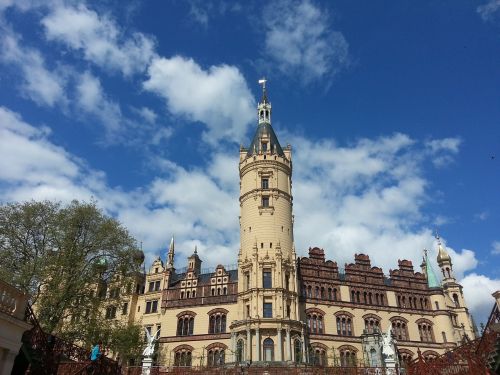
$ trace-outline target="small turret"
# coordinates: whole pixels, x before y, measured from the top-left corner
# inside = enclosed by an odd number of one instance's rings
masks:
[[[201,264],[202,262],[197,253],[197,246],[195,246],[194,252],[188,259],[188,271],[193,271],[197,274],[195,275],[200,275],[201,271]]]
[[[440,237],[436,234],[436,238],[438,246],[438,250],[437,263],[441,270],[443,277],[444,281],[454,281],[455,279],[453,272],[451,257],[450,256],[441,242]]]

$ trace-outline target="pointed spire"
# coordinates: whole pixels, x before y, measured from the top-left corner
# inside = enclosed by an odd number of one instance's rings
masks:
[[[172,236],[167,256],[167,268],[173,268],[174,266],[175,245],[174,236]]]
[[[266,86],[267,79],[264,77],[257,82],[261,85],[262,85],[262,98],[260,102],[261,103],[268,103],[267,93]]]
[[[197,245],[195,245],[194,253],[196,256],[197,252]]]
[[[423,261],[425,264],[426,273],[428,286],[431,288],[439,287],[440,284],[436,275],[428,258],[427,251],[428,250],[424,249],[424,259]]]

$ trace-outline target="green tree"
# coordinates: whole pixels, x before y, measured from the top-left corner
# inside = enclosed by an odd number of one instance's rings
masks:
[[[72,341],[76,340],[87,346],[99,339],[105,342],[119,342],[120,333],[132,329],[106,318],[106,311],[113,307],[120,315],[120,306],[134,288],[143,258],[135,240],[117,220],[104,214],[94,202],[86,203],[75,201],[65,205],[58,202],[31,202],[0,205],[0,277],[17,286],[28,293],[41,325],[45,330]],[[127,349],[121,344],[115,347],[127,351],[134,351],[133,347],[142,345],[138,340]]]

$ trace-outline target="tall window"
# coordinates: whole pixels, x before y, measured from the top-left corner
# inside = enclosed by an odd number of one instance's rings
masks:
[[[122,315],[126,315],[128,312],[128,302],[125,302],[122,306]]]
[[[339,348],[340,354],[340,362],[342,367],[352,367],[356,366],[357,361],[356,358],[356,352],[355,348],[349,347],[341,348],[343,347]]]
[[[294,356],[295,362],[299,363],[302,362],[302,344],[300,340],[299,339],[295,339],[294,342]]]
[[[242,339],[238,340],[236,348],[236,360],[237,362],[241,362],[243,361],[243,357],[244,343]]]
[[[423,342],[434,342],[434,337],[432,329],[432,324],[431,322],[426,320],[421,319],[417,321],[420,340]]]
[[[373,333],[379,331],[380,331],[380,321],[377,317],[373,316],[369,316],[365,318],[365,330],[369,333]]]
[[[269,207],[269,196],[263,196],[262,199],[262,207],[266,208]]]
[[[269,189],[269,179],[267,178],[262,178],[261,183],[261,188],[264,189]]]
[[[219,366],[224,365],[225,361],[225,350],[222,348],[214,348],[207,351],[207,362],[208,366],[212,367],[213,366]]]
[[[270,338],[266,338],[263,343],[264,361],[269,362],[273,361],[274,359],[274,343],[272,339]]]
[[[309,331],[311,333],[323,334],[323,316],[317,313],[308,313],[307,315],[307,319]]]
[[[327,361],[326,348],[320,347],[311,347],[310,350],[311,360],[314,365],[319,366],[325,366],[327,365]]]
[[[352,336],[353,334],[352,325],[352,321],[350,316],[342,314],[338,314],[336,319],[337,325],[337,334],[343,336]]]
[[[246,284],[245,286],[246,290],[250,289],[250,274],[249,272],[245,272],[245,284]]]
[[[179,350],[175,352],[174,366],[187,367],[191,367],[192,363],[192,352],[189,350]]]
[[[392,331],[394,335],[395,335],[397,340],[407,341],[409,338],[406,322],[400,319],[393,319],[391,320],[392,324]]]
[[[158,300],[154,300],[150,301],[147,301],[146,304],[146,308],[145,312],[146,314],[151,313],[156,313],[158,309]]]
[[[264,270],[263,273],[263,288],[269,289],[267,288],[272,288],[272,271],[270,270]]]
[[[186,314],[185,315],[181,315],[178,319],[177,332],[177,336],[184,336],[193,335],[194,323],[194,315]]]
[[[107,306],[105,317],[107,319],[114,319],[116,316],[116,306],[109,306],[108,308]]]
[[[221,333],[225,333],[226,331],[226,314],[222,313],[215,313],[211,315],[210,314],[209,323],[209,333],[212,334]]]
[[[266,303],[266,301],[263,305],[263,317],[266,318],[272,318],[272,303]]]

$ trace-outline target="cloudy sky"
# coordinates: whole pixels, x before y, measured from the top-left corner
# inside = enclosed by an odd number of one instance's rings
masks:
[[[355,253],[365,253],[388,273],[400,259],[411,259],[418,270],[424,247],[435,260],[436,244],[433,234],[438,230],[453,258],[454,267],[477,321],[484,321],[492,305],[491,292],[500,289],[500,121],[500,1],[417,2],[408,0],[386,3],[352,0],[280,0],[271,2],[165,1],[104,1],[97,2],[0,0],[0,201],[95,199],[105,211],[119,219],[141,243],[149,259],[164,254],[170,238],[175,233],[177,244],[176,267],[183,267],[196,244],[206,266],[235,263],[239,246],[238,145],[248,145],[256,126],[256,102],[261,92],[256,80],[267,76],[275,128],[282,145],[293,145],[295,238],[298,255],[305,255],[309,246],[318,246],[341,265],[352,261]]]

